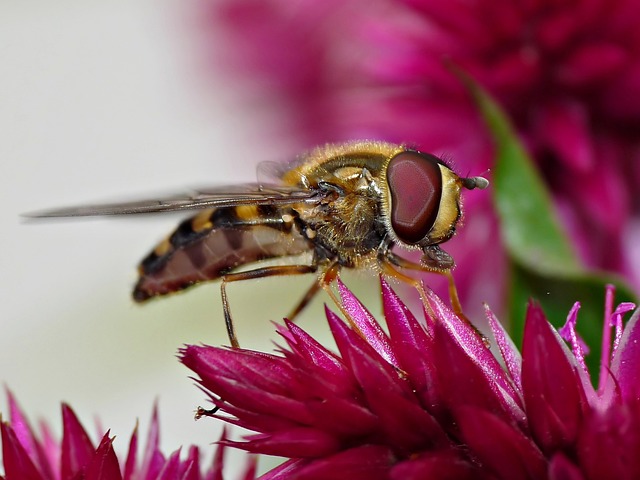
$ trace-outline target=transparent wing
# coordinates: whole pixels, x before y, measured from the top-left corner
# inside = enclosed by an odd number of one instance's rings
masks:
[[[318,197],[318,192],[291,187],[271,185],[253,184],[246,184],[237,186],[206,188],[194,190],[186,193],[158,198],[118,203],[109,203],[58,208],[27,213],[22,216],[32,218],[74,217],[154,213],[204,209],[208,208],[241,205],[282,205],[305,202],[311,202]]]

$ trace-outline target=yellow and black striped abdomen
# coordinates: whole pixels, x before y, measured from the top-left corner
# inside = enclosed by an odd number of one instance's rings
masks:
[[[294,228],[292,214],[285,209],[272,206],[248,205],[205,210],[181,223],[173,233],[159,244],[139,265],[140,276],[133,293],[134,300],[141,302],[153,297],[178,291],[198,283],[216,279],[240,266],[266,259],[296,255],[308,251],[312,248],[307,240]]]

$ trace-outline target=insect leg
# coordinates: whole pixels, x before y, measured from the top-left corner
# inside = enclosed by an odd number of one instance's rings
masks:
[[[252,270],[241,272],[225,274],[221,278],[221,294],[226,328],[232,348],[238,348],[239,344],[233,323],[226,291],[226,284],[238,281],[282,275],[298,275],[312,273],[317,270],[317,265],[289,265],[285,266],[272,266],[259,268]]]
[[[342,301],[334,292],[331,288],[331,285],[338,277],[340,266],[336,260],[326,267],[320,276],[318,283],[325,291],[344,316],[346,321],[353,330],[359,334],[365,341],[367,338],[363,331],[360,328],[357,323],[345,307]]]
[[[296,318],[300,313],[310,302],[321,289],[321,283],[318,281],[314,281],[303,297],[293,310],[290,313],[287,318],[291,321],[295,321]]]
[[[455,314],[466,322],[471,324],[468,318],[464,315],[453,276],[450,269],[439,269],[416,263],[401,257],[387,250],[381,260],[383,265],[390,263],[398,267],[409,270],[426,271],[442,275],[446,277],[448,281],[448,287],[451,305]],[[408,283],[415,285],[416,280],[392,269],[395,272],[390,275]],[[400,275],[405,278],[399,278]],[[405,279],[411,279],[409,282]]]

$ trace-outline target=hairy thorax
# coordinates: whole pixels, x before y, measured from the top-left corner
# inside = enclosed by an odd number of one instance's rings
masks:
[[[319,205],[301,218],[307,226],[307,236],[315,236],[315,244],[320,250],[316,253],[329,259],[336,259],[343,267],[358,267],[375,260],[378,248],[384,237],[384,226],[380,221],[380,205],[378,199],[371,196],[357,193],[351,193],[332,202]]]

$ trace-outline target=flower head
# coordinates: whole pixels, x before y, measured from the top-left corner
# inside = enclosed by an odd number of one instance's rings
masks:
[[[286,344],[277,354],[204,346],[186,346],[181,353],[182,362],[199,375],[199,382],[219,410],[211,415],[254,432],[240,441],[226,440],[222,442],[251,452],[288,457],[288,461],[263,478],[373,478],[388,479],[411,478],[563,478],[575,471],[573,478],[599,478],[598,473],[607,468],[626,479],[640,474],[640,464],[632,453],[640,447],[640,393],[637,380],[640,357],[638,312],[623,329],[621,316],[633,306],[625,304],[607,314],[607,326],[619,328],[612,354],[605,359],[604,374],[597,389],[593,387],[581,358],[584,352],[575,333],[576,308],[570,313],[566,332],[573,339],[573,353],[547,321],[540,307],[533,303],[528,307],[522,356],[490,310],[485,311],[495,338],[493,346],[504,368],[474,329],[454,315],[434,293],[426,292],[425,320],[418,321],[385,282],[382,281],[384,311],[388,335],[350,292],[339,284],[344,308],[350,318],[352,328],[327,309],[327,318],[339,353],[332,353],[290,321],[278,329]],[[595,450],[610,452],[606,455],[592,455]],[[610,455],[618,459],[611,466]]]
[[[619,271],[640,286],[640,267],[629,262],[639,259],[638,241],[625,239],[640,222],[640,205],[633,193],[640,180],[640,34],[636,27],[640,20],[640,10],[633,0],[498,2],[487,0],[441,2],[436,0],[324,1],[246,0],[212,4],[217,20],[215,34],[225,27],[232,41],[224,43],[226,54],[250,72],[249,78],[266,79],[268,89],[279,93],[291,121],[285,128],[290,137],[304,139],[305,146],[356,138],[376,138],[419,145],[421,149],[453,159],[461,171],[483,172],[492,165],[492,143],[469,96],[448,66],[453,63],[468,73],[500,102],[533,154],[554,195],[562,217],[586,266]],[[487,198],[480,196],[466,203],[469,224],[450,248],[464,269],[460,288],[467,297],[497,305],[496,292],[478,291],[483,282],[477,275],[507,271],[500,250],[487,248],[498,244]]]
[[[206,474],[201,471],[199,448],[190,447],[186,458],[181,458],[179,449],[167,458],[159,449],[159,426],[157,410],[154,411],[142,460],[137,458],[138,442],[137,425],[130,439],[128,452],[124,461],[120,463],[113,447],[114,439],[107,430],[96,447],[70,407],[64,403],[62,407],[63,429],[62,441],[56,440],[46,424],[41,424],[40,436],[36,435],[13,396],[8,393],[10,420],[1,424],[2,456],[5,475],[0,475],[0,479],[13,480],[60,480],[75,479],[98,480],[206,480],[223,480],[222,473],[224,445],[217,450],[213,463]],[[255,479],[255,462],[249,464],[244,480]]]

